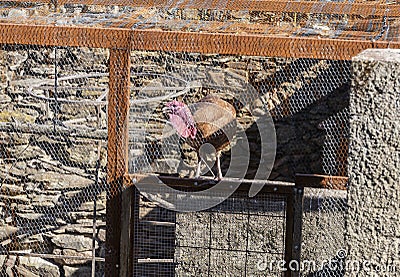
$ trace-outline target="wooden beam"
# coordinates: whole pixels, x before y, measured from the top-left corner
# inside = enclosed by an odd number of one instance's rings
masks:
[[[46,4],[44,3],[50,4],[55,1],[49,0],[14,0],[10,1],[1,1],[3,2],[7,2],[11,3],[9,2],[22,3],[29,3],[34,4],[38,3],[42,3]]]
[[[31,45],[54,46],[86,47],[99,48],[128,48],[131,44],[130,37],[131,29],[114,28],[101,28],[85,27],[65,26],[43,25],[11,24],[7,23],[0,23],[0,44],[16,44]]]
[[[342,60],[349,60],[362,51],[369,48],[400,48],[400,42],[358,40],[306,37],[294,37],[274,35],[266,35],[218,33],[205,33],[153,30],[138,30],[107,28],[76,27],[62,26],[31,26],[19,24],[10,24],[0,23],[0,44],[19,44],[53,46],[76,46],[102,48],[125,48],[129,47],[133,50],[142,50],[192,52],[210,54],[227,54],[274,57],[308,58]]]
[[[128,124],[129,120],[128,116],[129,112],[130,88],[130,52],[129,47],[125,49],[110,49],[109,72],[108,115],[108,162],[112,162],[113,166],[107,169],[108,179],[109,182],[113,182],[123,177],[128,170]]]
[[[122,193],[124,188],[123,177],[128,172],[128,120],[129,106],[130,84],[130,48],[116,48],[110,49],[109,73],[108,116],[108,150],[107,173],[108,194],[107,195],[107,208],[106,221],[107,225],[106,236],[106,257],[105,272],[107,276],[120,276],[120,268],[127,265],[121,265],[121,261],[125,261],[121,253],[121,237],[130,237],[130,234],[124,234],[124,232],[130,232],[130,228],[125,228],[120,225],[125,224],[129,224],[129,222],[123,222],[121,215],[125,216],[122,212]],[[129,276],[134,275],[130,272],[123,271]],[[132,270],[132,267],[123,268],[126,270]],[[130,243],[124,241],[123,243]]]
[[[394,42],[359,40],[352,40],[325,38],[301,37],[294,37],[274,35],[233,34],[211,33],[197,33],[173,31],[147,30],[135,30],[133,35],[134,39],[132,43],[134,50],[154,50],[203,53],[210,54],[216,53],[223,54],[231,54],[255,56],[280,57],[303,58],[329,59],[338,60],[349,60],[354,56],[366,49],[371,48],[400,48],[400,42]]]
[[[319,175],[317,174],[296,174],[296,179],[295,183],[297,187],[303,187],[324,188],[329,189],[346,190],[347,188],[348,177],[340,176]]]

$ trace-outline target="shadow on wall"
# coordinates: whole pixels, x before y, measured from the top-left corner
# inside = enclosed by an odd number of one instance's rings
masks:
[[[270,79],[258,81],[250,81],[252,86],[260,93],[260,98],[264,98],[278,89],[282,95],[287,92],[286,99],[280,99],[280,105],[276,105],[274,109],[270,111],[275,125],[277,146],[275,162],[269,179],[293,182],[296,173],[332,174],[346,177],[348,140],[348,121],[347,110],[349,105],[350,85],[349,63],[331,61],[325,65],[316,60],[298,59],[288,64],[282,69],[271,75]],[[255,175],[260,163],[261,144],[257,125],[253,124],[246,130],[246,134],[249,139],[250,147],[250,163],[245,178],[252,179]],[[222,158],[222,171],[225,172],[229,166],[230,158],[230,152],[225,152]],[[306,71],[309,75],[303,76]]]
[[[332,172],[338,172],[337,168],[327,170],[324,164],[325,160],[333,160],[333,167],[345,168],[347,150],[348,145],[346,131],[349,125],[343,125],[342,122],[335,122],[329,127],[334,129],[329,131],[336,135],[333,137],[327,136],[327,131],[323,129],[323,123],[328,120],[332,120],[335,115],[347,109],[349,101],[349,84],[345,84],[328,95],[314,102],[300,111],[286,117],[280,118],[274,118],[277,140],[277,148],[274,166],[269,179],[276,180],[294,182],[295,173],[329,174]],[[250,162],[246,178],[253,179],[260,163],[260,156],[261,150],[259,132],[255,123],[246,130],[246,134],[249,139],[250,145]],[[223,154],[222,163],[223,173],[228,168],[229,162],[230,152]],[[331,146],[331,152],[327,153],[323,153],[323,149],[327,144]]]
[[[337,114],[342,115],[348,109],[351,77],[350,63],[338,61],[324,61],[305,59],[298,59],[286,65],[279,71],[272,75],[270,79],[251,83],[261,94],[270,93],[275,90],[280,104],[270,111],[274,119],[278,144],[275,163],[270,180],[294,181],[294,173],[312,173],[342,175],[346,175],[345,169],[347,163],[348,131],[347,118],[337,120]],[[254,133],[251,127],[248,132]],[[329,121],[329,126],[323,123]],[[324,150],[328,145],[329,151]]]

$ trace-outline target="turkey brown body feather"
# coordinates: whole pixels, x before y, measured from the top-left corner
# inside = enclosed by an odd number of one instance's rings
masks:
[[[216,151],[218,178],[222,178],[220,159],[221,151],[229,146],[236,132],[236,112],[234,107],[229,103],[214,95],[210,95],[203,98],[189,107],[184,103],[174,100],[166,104],[166,106],[163,110],[167,115],[171,124],[180,136],[185,139],[188,144],[196,150],[198,157],[198,165],[195,177],[199,177],[201,162],[199,151],[201,146],[206,143],[213,145]]]

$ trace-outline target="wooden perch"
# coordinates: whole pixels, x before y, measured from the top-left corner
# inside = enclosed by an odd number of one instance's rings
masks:
[[[128,174],[124,176],[126,186],[136,185],[139,183],[143,185],[148,184],[155,184],[155,181],[160,181],[166,185],[176,190],[191,191],[201,191],[215,186],[219,181],[207,176],[202,176],[199,178],[181,178],[176,176],[170,175],[146,174]],[[242,179],[238,178],[223,177],[221,181],[223,184],[222,190],[225,190],[226,187],[230,185],[239,185],[237,191],[245,192],[247,193],[252,185],[257,184],[262,186],[262,193],[266,193],[291,194],[294,187],[294,183],[288,182],[265,180]]]

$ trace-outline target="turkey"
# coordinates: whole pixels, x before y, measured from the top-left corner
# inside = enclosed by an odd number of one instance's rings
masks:
[[[172,126],[180,137],[184,139],[197,152],[198,162],[195,178],[200,177],[201,160],[199,152],[201,146],[207,143],[211,144],[216,150],[217,173],[217,178],[221,179],[222,175],[220,159],[222,150],[229,146],[236,132],[236,112],[234,107],[229,103],[214,95],[208,95],[198,102],[191,105],[190,108],[182,102],[174,100],[167,103],[163,110]]]

